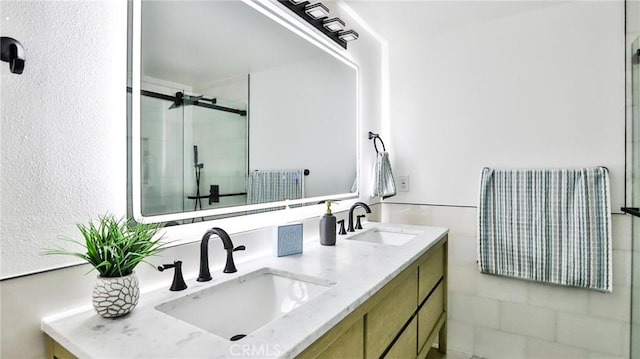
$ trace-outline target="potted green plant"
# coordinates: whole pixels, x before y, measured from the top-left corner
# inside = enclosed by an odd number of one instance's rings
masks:
[[[116,318],[127,314],[137,305],[139,297],[139,284],[134,268],[141,262],[145,262],[147,257],[158,254],[166,245],[162,240],[163,236],[157,234],[160,229],[160,224],[148,224],[136,222],[132,219],[117,219],[112,215],[108,214],[98,218],[97,224],[91,221],[87,224],[78,223],[77,226],[84,238],[84,242],[71,239],[66,239],[82,247],[83,251],[75,251],[59,248],[48,250],[45,254],[71,255],[87,261],[98,273],[92,296],[93,305],[98,314],[106,318]]]

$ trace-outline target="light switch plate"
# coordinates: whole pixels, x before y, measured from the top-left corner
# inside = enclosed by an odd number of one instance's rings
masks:
[[[403,176],[399,176],[399,191],[408,192],[409,190],[409,176],[407,175]]]

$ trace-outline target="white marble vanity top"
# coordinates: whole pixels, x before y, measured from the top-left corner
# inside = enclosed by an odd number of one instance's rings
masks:
[[[304,243],[304,254],[277,258],[269,255],[237,265],[239,272],[231,274],[212,272],[214,280],[203,283],[196,282],[194,278],[185,278],[189,288],[183,291],[175,292],[164,289],[142,294],[138,305],[130,315],[116,319],[103,319],[91,309],[61,318],[42,320],[42,330],[59,343],[80,358],[212,358],[261,357],[291,358],[300,353],[397,275],[425,252],[449,231],[445,228],[386,224],[370,222],[364,225],[365,229],[376,226],[414,230],[423,232],[403,245],[395,246],[346,239],[347,235],[338,237],[336,246],[321,246],[318,239]],[[157,305],[233,279],[241,275],[266,267],[325,279],[336,283],[327,290],[304,305],[293,310],[282,317],[260,328],[239,341],[232,342],[154,309]],[[234,303],[228,303],[229,311],[243,309],[234,307]]]

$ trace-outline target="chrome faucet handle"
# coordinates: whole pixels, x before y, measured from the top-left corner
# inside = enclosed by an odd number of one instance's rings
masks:
[[[174,268],[174,275],[172,284],[169,291],[179,291],[183,290],[187,288],[187,286],[184,280],[182,272],[182,261],[177,260],[172,264],[166,264],[156,267],[161,272],[167,269]]]
[[[336,222],[341,225],[338,233],[340,235],[346,235],[347,233],[345,229],[345,220],[343,219]]]
[[[357,215],[357,219],[355,227],[355,229],[363,229],[362,225],[361,224],[361,218],[366,217],[366,215]]]

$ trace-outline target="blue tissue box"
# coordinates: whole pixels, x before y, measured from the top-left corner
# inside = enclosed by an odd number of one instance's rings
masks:
[[[274,238],[273,241],[274,245],[273,250],[274,255],[278,257],[302,253],[303,249],[303,226],[301,222],[297,224],[294,224],[278,226],[273,228],[273,234]]]

